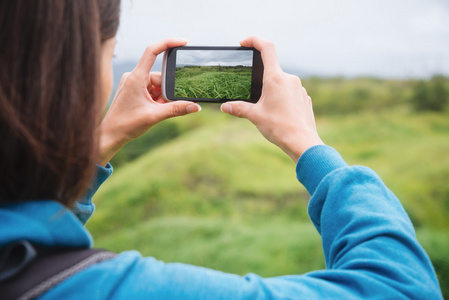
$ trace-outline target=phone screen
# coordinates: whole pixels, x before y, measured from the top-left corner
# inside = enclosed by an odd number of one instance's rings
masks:
[[[250,99],[251,93],[252,65],[253,59],[253,51],[249,50],[236,51],[228,50],[200,50],[182,51],[177,52],[174,97],[197,98],[224,99],[240,99],[245,100]]]
[[[257,102],[261,92],[262,71],[263,69],[259,52],[253,48],[233,47],[180,47],[171,49],[164,64],[166,84],[166,95],[169,100],[175,100],[184,99],[208,102],[224,102],[230,100],[243,100],[253,102]]]

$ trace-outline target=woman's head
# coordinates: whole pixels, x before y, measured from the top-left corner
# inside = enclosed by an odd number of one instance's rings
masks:
[[[55,199],[69,206],[84,192],[93,174],[97,151],[96,131],[101,113],[106,82],[103,73],[108,69],[101,58],[104,46],[115,37],[119,20],[120,0],[36,0],[32,1],[20,0],[1,0],[0,5],[0,135],[2,142],[0,149],[0,203],[38,199]]]

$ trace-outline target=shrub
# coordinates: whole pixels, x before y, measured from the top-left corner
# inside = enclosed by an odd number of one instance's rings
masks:
[[[449,93],[446,87],[447,82],[447,78],[441,75],[437,75],[432,77],[429,81],[424,81],[422,80],[415,83],[413,95],[411,101],[413,106],[416,111],[443,111],[445,108],[449,100]]]

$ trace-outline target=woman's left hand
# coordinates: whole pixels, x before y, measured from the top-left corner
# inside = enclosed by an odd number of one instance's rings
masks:
[[[169,48],[180,46],[184,46],[187,42],[179,39],[166,39],[147,47],[136,67],[132,72],[123,74],[115,98],[103,120],[100,127],[100,159],[99,164],[105,166],[109,161],[117,152],[121,148],[127,143],[137,138],[146,132],[154,125],[166,119],[200,111],[201,107],[195,103],[187,101],[180,101],[168,102],[162,99],[161,94],[161,77],[160,73],[150,73],[152,67],[158,55]]]

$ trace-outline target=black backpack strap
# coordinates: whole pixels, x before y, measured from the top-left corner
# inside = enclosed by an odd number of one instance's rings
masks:
[[[19,241],[0,250],[0,289],[2,292],[2,299],[32,299],[36,298],[71,276],[91,265],[114,257],[117,254],[101,249],[79,248],[45,247],[35,246],[26,241]]]

